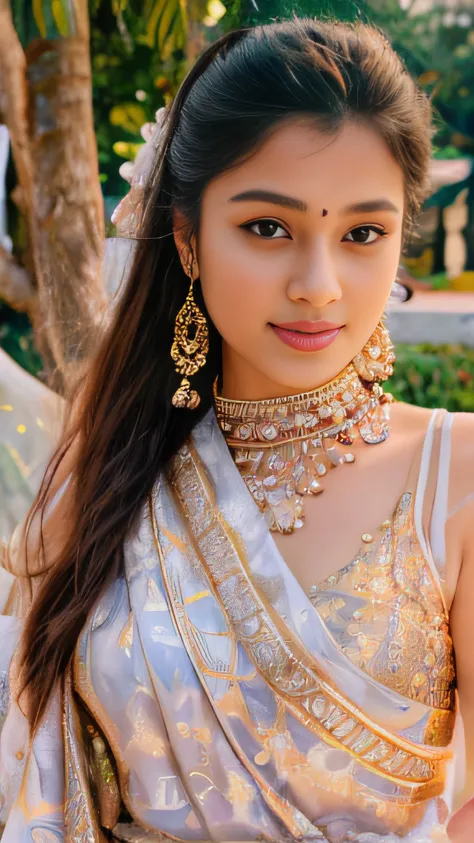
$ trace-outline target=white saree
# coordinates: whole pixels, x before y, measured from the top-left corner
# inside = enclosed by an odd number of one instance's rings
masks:
[[[418,557],[417,568],[439,628],[436,671],[426,672],[429,694],[404,694],[365,670],[346,654],[336,636],[290,572],[234,464],[212,411],[195,429],[191,442],[180,450],[168,475],[160,478],[135,534],[125,544],[125,575],[106,590],[80,636],[72,664],[51,701],[48,713],[33,742],[15,699],[15,653],[23,621],[9,615],[0,616],[0,822],[4,823],[2,843],[103,843],[107,840],[154,842],[169,838],[186,841],[320,841],[328,843],[438,843],[448,817],[447,775],[454,718],[450,640],[441,589],[428,560]],[[14,547],[7,565],[16,573]],[[410,553],[419,552],[413,537]]]

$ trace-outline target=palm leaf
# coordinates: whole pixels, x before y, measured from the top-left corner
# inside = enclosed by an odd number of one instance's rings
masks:
[[[162,60],[165,61],[170,57],[176,48],[176,44],[180,27],[180,8],[178,0],[168,0],[168,1],[158,23],[157,34],[157,46]]]
[[[152,48],[156,46],[162,59],[166,61],[176,49],[182,49],[184,45],[186,36],[186,4],[181,0],[146,0],[145,8],[146,16],[146,43]]]
[[[47,31],[43,5],[43,0],[33,0],[32,5],[33,16],[41,36],[44,38],[46,37],[46,31]]]
[[[67,37],[73,35],[76,29],[76,21],[74,9],[74,4],[71,4],[70,0],[32,0],[28,10],[32,16],[36,27],[41,37],[46,38]]]
[[[150,48],[154,47],[156,39],[156,33],[159,22],[169,0],[150,0],[147,4],[149,11],[146,21],[146,42]],[[171,0],[172,4],[175,0]]]
[[[143,17],[144,15],[145,21],[149,19],[153,11],[155,4],[156,0],[144,0]]]
[[[114,15],[118,16],[127,9],[128,5],[128,0],[112,0],[112,10]]]
[[[67,0],[51,0],[51,7],[52,15],[58,31],[62,37],[66,37],[72,34],[73,29],[71,25],[71,13]]]

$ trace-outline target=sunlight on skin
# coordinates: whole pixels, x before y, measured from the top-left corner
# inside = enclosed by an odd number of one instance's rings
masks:
[[[474,797],[454,814],[448,825],[448,832],[450,843],[472,843],[474,836]]]
[[[306,391],[327,383],[344,369],[370,338],[384,310],[399,266],[404,208],[404,175],[383,138],[370,127],[348,122],[334,137],[323,133],[307,120],[294,119],[275,132],[248,161],[212,180],[204,193],[198,241],[193,244],[197,257],[195,272],[199,275],[207,309],[223,340],[223,395],[245,399],[259,399]],[[326,321],[341,328],[334,342],[316,354],[302,354],[282,341],[271,326],[300,321]],[[184,228],[176,224],[175,237],[185,266],[187,246]]]

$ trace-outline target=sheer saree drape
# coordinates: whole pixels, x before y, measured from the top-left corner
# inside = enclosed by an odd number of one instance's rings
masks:
[[[425,843],[440,839],[447,811],[443,798],[454,714],[450,708],[436,708],[402,695],[376,680],[349,660],[289,570],[234,465],[212,412],[196,429],[192,441],[179,452],[167,477],[160,478],[138,528],[125,547],[125,576],[107,589],[82,633],[70,669],[51,702],[48,716],[31,745],[23,716],[14,700],[15,662],[9,664],[20,634],[20,620],[1,617],[2,729],[0,767],[0,802],[5,828],[1,843],[97,843],[106,839],[104,829],[113,829],[113,839],[156,841],[164,834],[179,840],[245,840],[395,843],[401,839]]]

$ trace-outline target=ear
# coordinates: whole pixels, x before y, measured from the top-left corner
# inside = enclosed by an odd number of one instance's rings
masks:
[[[199,270],[196,251],[197,243],[195,235],[190,235],[190,226],[189,222],[181,211],[175,209],[173,212],[173,234],[175,243],[184,272],[189,275],[189,267],[192,262],[192,276],[193,280],[199,277]]]

